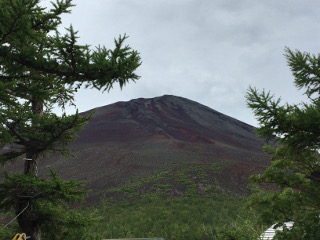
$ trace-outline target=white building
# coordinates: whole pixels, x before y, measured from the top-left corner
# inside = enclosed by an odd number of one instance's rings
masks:
[[[284,229],[281,227],[277,227],[279,228],[274,229],[274,226],[277,224],[275,224],[273,225],[264,232],[260,237],[261,240],[272,240],[275,235],[275,231],[277,230],[281,231]],[[285,224],[288,229],[289,229],[293,226],[293,222],[286,222]]]

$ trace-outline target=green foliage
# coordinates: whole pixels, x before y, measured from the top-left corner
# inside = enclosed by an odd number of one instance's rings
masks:
[[[6,132],[14,143],[21,143],[22,147],[14,151],[10,151],[0,155],[0,163],[3,165],[25,154],[32,149],[39,155],[44,155],[49,153],[58,154],[56,153],[64,154],[66,157],[72,155],[66,147],[71,142],[77,137],[76,133],[93,115],[85,116],[80,116],[78,112],[74,115],[68,116],[64,113],[61,117],[51,113],[46,113],[41,116],[33,114],[29,109],[24,107],[19,114],[16,114],[9,119],[12,121],[9,125],[3,127],[4,129],[0,134]],[[13,136],[10,132],[12,131],[16,132],[20,140],[16,141],[13,140]],[[7,113],[7,117],[12,114],[11,109],[6,111],[2,111],[3,114]],[[29,120],[33,123],[32,125],[28,124]],[[2,143],[5,144],[9,142],[5,141]],[[13,121],[15,126],[13,128]]]
[[[98,212],[94,209],[88,208],[78,210],[74,209],[69,209],[65,207],[61,208],[54,208],[57,218],[50,223],[42,225],[43,234],[42,237],[47,240],[60,240],[64,239],[73,240],[101,240],[101,233],[95,233],[92,229],[98,221],[102,219],[102,218],[98,216]],[[21,231],[16,221],[6,226],[6,224],[0,222],[0,240],[12,239],[15,235]],[[47,206],[48,210],[52,206]],[[11,215],[10,218],[14,218]]]
[[[96,211],[92,209],[86,209],[86,211],[70,210],[62,211],[60,215],[61,217],[59,220],[58,224],[50,225],[52,224],[45,225],[43,228],[44,232],[43,239],[54,240],[66,239],[71,240],[84,240],[97,239],[101,240],[97,234],[93,233],[89,233],[90,230],[94,225],[97,221],[102,218],[98,216]]]
[[[60,14],[69,12],[72,0],[57,1],[49,12],[38,6],[39,0],[29,0],[19,1],[3,0],[1,9],[0,34],[0,126],[0,148],[8,143],[21,145],[20,151],[9,152],[1,157],[0,162],[3,164],[24,154],[31,151],[37,154],[52,153],[69,153],[65,146],[76,137],[75,132],[86,123],[91,116],[85,117],[81,116],[77,113],[72,116],[63,115],[59,117],[51,111],[54,105],[63,108],[68,104],[73,104],[74,94],[83,84],[87,87],[95,88],[101,90],[110,90],[114,83],[119,83],[121,88],[130,80],[135,80],[139,77],[133,72],[141,64],[139,54],[128,46],[122,46],[127,36],[119,37],[115,42],[115,49],[111,50],[100,46],[95,50],[90,49],[88,45],[77,45],[77,34],[72,27],[67,28],[67,33],[62,37],[56,29],[60,24]],[[40,111],[45,106],[44,113]]]
[[[290,230],[286,230],[276,235],[278,239],[317,239],[320,233],[319,229],[320,203],[320,175],[319,150],[320,110],[319,91],[320,75],[319,61],[320,63],[320,55],[316,56],[298,51],[294,52],[286,48],[286,54],[287,60],[295,78],[295,84],[300,89],[304,89],[311,103],[302,103],[298,105],[281,104],[280,99],[276,99],[268,92],[263,91],[259,94],[258,90],[250,87],[247,94],[247,101],[248,105],[253,111],[259,121],[260,125],[257,131],[260,135],[268,140],[276,141],[275,145],[264,148],[266,152],[272,153],[271,165],[264,173],[250,177],[252,180],[259,183],[272,183],[277,187],[277,191],[266,195],[256,195],[253,199],[253,203],[264,207],[263,214],[265,222],[270,224],[277,222],[282,223],[288,221],[294,221],[294,227]]]
[[[214,194],[215,195],[178,197],[164,199],[147,196],[138,201],[130,202],[126,201],[118,202],[106,202],[97,210],[102,219],[97,221],[87,233],[98,234],[102,238],[132,238],[155,237],[161,237],[169,240],[192,239],[197,240],[210,239],[215,240],[219,239],[256,240],[262,231],[261,227],[257,223],[257,216],[255,210],[248,208],[245,203],[245,198]]]
[[[51,171],[48,179],[43,179],[39,177],[21,174],[12,174],[4,173],[4,181],[0,185],[0,209],[5,212],[10,212],[15,210],[17,200],[27,202],[26,209],[31,209],[32,215],[37,217],[33,221],[39,222],[48,235],[50,231],[56,236],[63,231],[66,225],[79,225],[79,229],[87,224],[82,218],[71,218],[72,211],[69,211],[67,203],[72,203],[83,200],[85,192],[78,188],[84,185],[83,183],[72,181],[64,181],[57,177],[55,172]],[[62,239],[60,238],[51,238],[54,239]]]
[[[132,201],[107,200],[101,205],[94,208],[83,208],[71,211],[64,208],[54,208],[56,216],[60,216],[59,221],[43,226],[44,238],[52,240],[59,239],[66,239],[71,240],[84,239],[100,240],[104,238],[147,237],[161,237],[167,239],[198,239],[227,240],[235,239],[240,240],[256,240],[263,230],[260,220],[259,211],[247,206],[247,197],[243,197],[221,194],[191,195],[187,193],[180,197],[168,197],[164,199],[161,192],[151,192],[139,196],[140,200]],[[133,194],[131,188],[124,188],[120,190],[125,196]],[[169,185],[156,185],[160,188],[167,189]],[[165,177],[159,173],[155,178]],[[46,209],[51,209],[48,205]],[[126,190],[130,191],[126,194]]]
[[[0,240],[4,240],[11,239],[20,231],[18,224],[16,222],[10,223],[12,224],[6,225],[8,224],[1,221],[0,224]],[[0,215],[2,220],[3,216],[3,215]],[[7,214],[7,217],[9,220],[8,216]],[[12,215],[9,216],[12,217]]]
[[[40,224],[46,229],[45,224],[57,220],[66,208],[65,202],[78,199],[84,192],[77,190],[81,184],[59,180],[53,172],[50,179],[37,177],[37,162],[40,156],[44,157],[48,154],[63,154],[67,156],[72,155],[66,146],[77,137],[76,132],[83,127],[92,116],[81,116],[77,113],[73,115],[64,114],[66,105],[74,105],[74,95],[80,87],[93,88],[104,91],[108,91],[117,83],[121,88],[131,81],[136,81],[139,77],[134,73],[141,63],[139,53],[124,44],[127,36],[120,36],[114,41],[115,45],[114,49],[108,49],[102,45],[93,50],[89,45],[79,45],[77,33],[72,26],[66,29],[66,34],[58,33],[58,28],[61,24],[61,14],[70,12],[70,7],[74,6],[71,0],[57,0],[52,3],[52,8],[48,10],[39,5],[40,0],[0,0],[0,148],[7,146],[15,147],[0,155],[0,164],[3,165],[13,161],[20,157],[25,157],[24,172],[25,176],[17,174],[5,175],[5,181],[0,184],[0,210],[7,210],[14,208],[16,215],[25,209],[21,215],[17,215],[20,228],[36,240],[40,239]],[[61,109],[63,113],[60,117],[52,112],[53,108]],[[62,220],[56,222],[62,224]]]
[[[83,200],[84,196],[84,191],[78,188],[84,184],[76,181],[66,181],[62,180],[56,176],[56,173],[51,170],[50,171],[49,179],[43,179],[39,177],[31,176],[23,174],[16,174],[14,173],[10,175],[6,172],[4,172],[4,181],[0,183],[0,209],[4,209],[6,211],[14,210],[15,202],[17,198],[22,198],[30,202],[30,207],[37,207],[41,210],[43,204],[43,200],[45,200],[47,205],[48,203],[54,204],[59,200],[67,202],[71,202]]]
[[[152,194],[156,197],[163,198],[186,195],[194,196],[211,193],[224,193],[229,191],[222,188],[220,183],[217,179],[223,168],[229,165],[225,163],[214,163],[210,164],[204,163],[187,163],[185,164],[178,164],[174,167],[163,171],[158,172],[151,176],[143,179],[139,179],[135,181],[132,181],[128,184],[118,188],[108,189],[106,194],[109,196],[116,192],[119,199],[138,199],[147,194]]]

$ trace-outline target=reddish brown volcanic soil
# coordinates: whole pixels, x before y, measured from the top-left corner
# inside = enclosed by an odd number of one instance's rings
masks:
[[[126,102],[120,102],[95,109],[95,115],[79,134],[79,138],[69,146],[76,158],[63,159],[57,157],[41,160],[39,164],[43,174],[46,166],[50,165],[54,169],[58,170],[59,175],[65,178],[88,181],[87,188],[92,190],[91,195],[98,199],[104,190],[111,187],[121,186],[130,180],[149,176],[158,171],[167,169],[172,167],[174,163],[188,163],[192,162],[201,163],[234,162],[228,170],[224,169],[226,181],[237,181],[245,185],[247,176],[264,168],[269,164],[269,157],[260,150],[264,142],[255,135],[253,127],[209,108],[196,102],[180,97],[165,95],[165,96],[149,99],[140,98]],[[93,111],[89,111],[82,114],[88,114]]]

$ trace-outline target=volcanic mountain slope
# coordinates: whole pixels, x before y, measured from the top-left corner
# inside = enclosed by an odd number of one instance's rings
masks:
[[[67,178],[87,181],[87,188],[92,190],[91,195],[98,199],[108,189],[121,186],[134,179],[149,177],[157,172],[169,169],[174,172],[175,164],[215,164],[220,163],[227,167],[220,170],[224,173],[221,181],[231,182],[244,188],[248,176],[255,172],[259,171],[269,164],[269,157],[261,151],[264,142],[255,135],[253,127],[209,108],[196,102],[180,97],[165,95],[165,96],[148,99],[141,98],[125,102],[120,102],[91,110],[81,114],[88,114],[95,110],[94,116],[79,134],[79,138],[69,146],[76,158],[66,159],[55,157],[53,162],[52,158],[39,162],[42,170],[48,165],[58,171],[59,175]]]

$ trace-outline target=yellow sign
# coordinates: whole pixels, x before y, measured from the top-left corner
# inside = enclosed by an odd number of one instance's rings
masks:
[[[24,233],[20,233],[22,234],[19,233],[17,234],[16,234],[14,238],[11,240],[26,240],[27,238],[26,239],[26,234]]]

